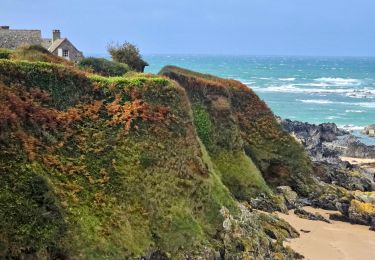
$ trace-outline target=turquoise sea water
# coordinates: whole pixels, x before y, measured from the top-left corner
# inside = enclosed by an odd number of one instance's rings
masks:
[[[215,75],[226,78],[232,78],[240,81],[252,88],[269,106],[277,115],[287,118],[314,123],[333,122],[339,125],[364,126],[375,123],[375,58],[330,58],[290,57],[262,57],[240,56],[211,56],[167,55],[149,55],[144,58],[151,64],[146,70],[156,74],[163,66],[171,64],[201,72]]]

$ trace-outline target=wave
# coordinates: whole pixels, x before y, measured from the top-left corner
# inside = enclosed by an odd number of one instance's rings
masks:
[[[344,112],[349,113],[363,113],[367,111],[363,110],[347,110]]]
[[[320,99],[316,99],[310,100],[312,99],[306,100],[302,100],[298,99],[295,101],[299,101],[303,103],[318,104],[333,104],[351,106],[359,106],[365,108],[375,108],[375,102],[358,102],[354,103],[346,102],[342,102],[327,100]],[[355,111],[360,111],[361,110],[357,110]],[[354,111],[353,109],[352,111]],[[363,112],[365,112],[364,110]],[[357,112],[359,113],[361,112]]]
[[[252,87],[260,92],[275,92],[282,93],[313,94],[337,94],[346,96],[352,98],[375,98],[375,89],[365,88],[360,89],[352,88],[338,88],[334,89],[320,88],[300,88],[301,84],[288,84],[284,85],[277,86],[259,87]]]
[[[358,103],[354,103],[352,104],[357,104],[362,107],[367,108],[375,108],[375,102],[362,102]]]
[[[297,79],[295,78],[280,78],[277,80],[282,81],[294,81]]]
[[[360,131],[364,129],[364,127],[362,126],[357,126],[349,124],[350,125],[338,125],[339,128],[344,129],[348,131]]]
[[[323,78],[318,78],[313,80],[316,81],[325,84],[323,83],[333,86],[357,86],[361,84],[362,82],[361,80],[349,78],[337,78],[325,77],[321,77]]]
[[[328,100],[301,100],[297,99],[297,101],[299,101],[303,103],[318,104],[331,104],[335,103],[335,102]]]
[[[258,77],[254,77],[255,79],[266,80],[271,80],[274,78],[268,77],[262,77],[256,78]]]

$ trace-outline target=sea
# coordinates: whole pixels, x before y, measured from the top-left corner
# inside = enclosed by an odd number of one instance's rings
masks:
[[[361,134],[361,130],[366,126],[375,123],[375,57],[292,57],[270,56],[235,56],[213,55],[145,55],[145,60],[151,65],[146,68],[146,72],[157,73],[166,65],[174,65],[203,73],[207,73],[221,77],[238,80],[252,89],[265,101],[275,114],[283,118],[318,124],[326,122],[332,122],[351,131],[365,143],[375,145],[375,138],[370,138]]]

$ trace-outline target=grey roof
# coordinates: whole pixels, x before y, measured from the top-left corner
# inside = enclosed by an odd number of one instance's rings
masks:
[[[49,48],[47,49],[51,52],[53,52],[66,40],[68,39],[66,38],[60,38],[62,39],[58,39],[54,41],[53,42]]]
[[[0,48],[15,48],[21,45],[26,44],[36,45],[40,45],[42,41],[41,36],[41,31],[39,30],[23,30],[3,29],[3,26],[0,30]]]

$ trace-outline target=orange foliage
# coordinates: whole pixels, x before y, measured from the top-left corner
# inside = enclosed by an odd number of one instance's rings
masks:
[[[134,120],[139,119],[146,121],[157,122],[163,122],[169,118],[170,110],[168,107],[156,106],[152,106],[148,104],[141,99],[135,99],[134,101],[126,102],[123,104],[121,104],[121,98],[120,94],[117,94],[114,101],[106,106],[108,114],[112,116],[112,120],[110,121],[110,125],[114,126],[115,125],[124,124],[125,130],[130,130]],[[136,92],[135,94],[132,94],[133,97],[139,97]],[[137,128],[137,126],[134,127]]]
[[[59,113],[58,117],[57,117],[59,121],[67,126],[73,123],[74,122],[81,121],[84,119],[89,119],[94,121],[98,119],[99,117],[99,112],[103,104],[103,101],[94,101],[93,103],[85,104],[81,104]]]
[[[10,87],[0,83],[0,131],[4,133],[8,131],[15,132],[14,136],[21,142],[30,159],[34,159],[35,155],[35,151],[38,145],[42,145],[40,138],[41,131],[46,131],[53,133],[59,129],[63,130],[65,134],[63,138],[65,141],[72,132],[70,127],[74,122],[81,121],[85,119],[96,120],[99,118],[99,113],[104,102],[98,100],[88,104],[80,104],[65,111],[61,111],[45,106],[51,102],[51,97],[47,92],[36,88],[31,88],[26,91],[23,87],[16,85]]]
[[[33,88],[30,92],[26,92],[19,87],[15,86],[11,88],[5,87],[4,85],[0,85],[0,95],[1,99],[0,122],[2,126],[7,126],[19,128],[21,124],[30,124],[28,125],[36,124],[42,126],[43,129],[52,129],[56,128],[56,122],[57,112],[53,109],[43,107],[38,100],[44,100],[48,98],[48,95],[44,92]]]

